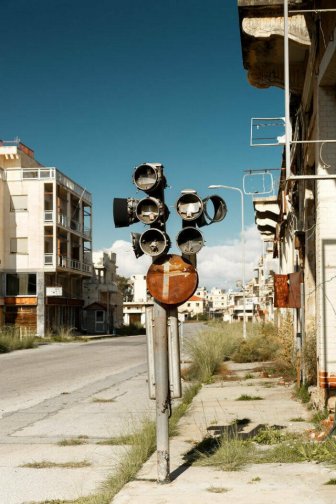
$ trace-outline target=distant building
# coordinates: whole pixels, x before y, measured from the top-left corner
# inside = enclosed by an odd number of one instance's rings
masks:
[[[130,278],[132,285],[132,301],[124,301],[123,306],[123,319],[124,325],[136,324],[140,325],[145,326],[146,320],[146,307],[153,304],[147,292],[146,275],[134,275]]]
[[[92,223],[91,210],[92,202],[90,193],[54,167],[45,167],[35,159],[33,151],[18,140],[11,142],[0,141],[0,323],[26,327],[34,334],[43,337],[47,331],[64,326],[81,330],[82,309],[84,304],[83,289],[83,280],[90,278],[92,274],[91,249],[91,233]]]
[[[186,317],[186,318],[191,317],[196,317],[204,313],[205,304],[205,300],[198,296],[194,295],[188,299],[185,303],[178,307],[178,312],[181,314],[185,313]]]
[[[90,334],[97,334],[102,333],[107,334],[114,333],[116,328],[120,327],[122,323],[122,295],[117,286],[116,279],[116,254],[104,252],[93,252],[93,273],[92,277],[84,282],[84,291],[85,305],[83,315],[83,328]]]

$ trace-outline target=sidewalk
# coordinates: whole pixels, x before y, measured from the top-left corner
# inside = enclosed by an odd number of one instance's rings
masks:
[[[209,502],[213,503],[240,504],[282,504],[336,504],[336,490],[334,485],[324,485],[328,480],[336,478],[336,469],[312,462],[275,464],[253,464],[235,472],[228,472],[209,467],[191,466],[187,464],[184,455],[213,431],[229,424],[234,420],[247,418],[251,422],[244,428],[251,431],[260,424],[283,426],[288,432],[303,432],[313,427],[309,422],[312,413],[292,397],[293,389],[276,378],[262,377],[260,372],[254,370],[260,365],[252,364],[229,364],[236,375],[235,381],[224,381],[204,386],[195,398],[188,412],[180,421],[180,434],[170,441],[171,472],[172,480],[169,484],[157,484],[156,453],[149,459],[138,474],[136,479],[125,486],[113,500],[113,504],[203,504]],[[243,394],[262,397],[262,400],[236,401]],[[253,378],[244,378],[252,374]],[[292,421],[299,418],[303,421]]]

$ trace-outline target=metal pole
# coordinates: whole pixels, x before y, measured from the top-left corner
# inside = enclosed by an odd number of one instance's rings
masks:
[[[177,306],[171,306],[169,310],[168,327],[168,352],[169,374],[170,398],[178,398],[182,397],[181,374],[180,349],[179,332],[178,315]]]
[[[242,214],[241,219],[241,230],[242,252],[242,275],[243,297],[243,337],[245,340],[247,336],[246,327],[246,308],[245,285],[245,237],[244,214],[244,196],[242,190],[238,189],[241,195],[241,210]]]
[[[285,148],[286,170],[286,180],[290,177],[291,170],[290,169],[290,145],[291,137],[290,110],[290,103],[289,80],[289,48],[288,25],[288,0],[284,0],[284,80],[285,102]]]
[[[168,360],[168,343],[167,320],[167,312],[165,308],[155,301],[154,304],[154,319],[155,323],[154,330],[154,355],[155,377],[156,403],[156,424],[157,446],[157,474],[159,483],[168,483],[170,479],[169,440],[168,427],[168,423],[170,408],[169,377]]]

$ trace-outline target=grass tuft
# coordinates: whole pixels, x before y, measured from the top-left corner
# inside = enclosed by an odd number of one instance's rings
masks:
[[[28,463],[21,465],[19,466],[23,468],[43,469],[56,468],[75,469],[79,468],[90,467],[91,463],[86,460],[82,460],[84,461],[72,461],[61,463],[54,462],[50,461],[45,461]]]
[[[12,351],[36,347],[35,336],[28,331],[27,329],[14,326],[3,326],[0,330],[0,353],[7,353]]]
[[[64,439],[58,442],[57,445],[60,446],[74,446],[86,444],[88,443],[88,436],[79,436],[75,438]]]
[[[247,394],[242,394],[241,396],[236,399],[236,401],[251,401],[258,400],[262,400],[265,399],[259,396],[251,396]]]

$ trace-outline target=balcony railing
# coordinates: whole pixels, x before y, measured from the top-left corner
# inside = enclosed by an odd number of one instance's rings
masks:
[[[68,223],[68,219],[65,214],[60,213],[57,217],[58,224],[62,225],[64,227],[69,227]]]
[[[65,256],[58,256],[58,266],[61,267],[87,273],[92,273],[92,265],[74,259],[68,258]]]
[[[85,202],[91,205],[92,201],[92,197],[90,193],[85,189],[58,170],[53,167],[41,167],[39,168],[14,168],[10,170],[6,170],[5,175],[8,180],[39,180],[54,179],[60,184],[72,191],[78,196]]]

